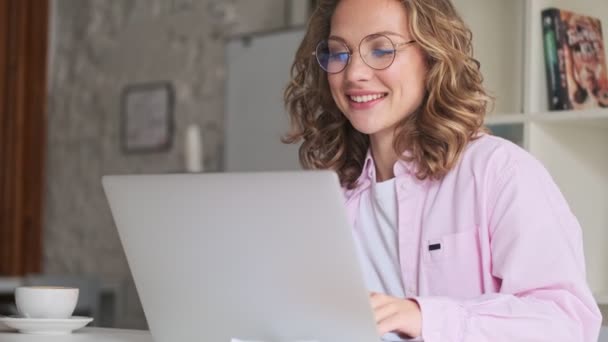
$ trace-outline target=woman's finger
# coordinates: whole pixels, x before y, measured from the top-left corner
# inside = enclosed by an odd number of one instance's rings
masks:
[[[398,311],[395,311],[377,323],[377,329],[381,336],[389,332],[406,332],[410,330],[407,326],[407,319],[405,315]]]
[[[371,305],[374,310],[379,307],[387,304],[394,301],[398,300],[397,298],[389,296],[379,293],[375,293],[370,296],[370,299]]]
[[[388,303],[380,306],[374,309],[374,314],[375,320],[377,324],[398,312],[399,308],[399,306],[394,302],[390,302]]]

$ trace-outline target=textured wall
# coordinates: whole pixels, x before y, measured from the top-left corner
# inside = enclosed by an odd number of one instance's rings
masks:
[[[53,0],[53,9],[49,85],[46,217],[44,243],[44,267],[47,274],[89,274],[101,278],[103,284],[115,284],[124,290],[119,309],[119,327],[144,327],[145,323],[130,278],[128,267],[100,183],[101,176],[105,174],[178,172],[184,170],[183,133],[189,123],[198,123],[202,129],[206,155],[204,161],[206,170],[221,169],[224,88],[223,49],[225,35],[277,28],[284,24],[284,0],[278,0],[196,0],[140,0],[118,1],[96,0]],[[120,97],[122,89],[128,84],[155,81],[170,80],[176,89],[175,130],[172,149],[164,153],[124,155],[120,148]]]

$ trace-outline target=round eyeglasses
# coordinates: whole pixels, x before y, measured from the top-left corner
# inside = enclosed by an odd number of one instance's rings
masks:
[[[381,34],[374,34],[363,38],[359,44],[359,53],[363,61],[370,67],[376,70],[382,70],[388,68],[394,61],[396,55],[397,49],[415,42],[415,40],[411,40],[403,43],[394,43],[388,36]],[[352,57],[352,53],[346,43],[339,39],[335,38],[331,38],[319,42],[313,54],[321,68],[325,71],[332,74],[339,73],[345,69]]]

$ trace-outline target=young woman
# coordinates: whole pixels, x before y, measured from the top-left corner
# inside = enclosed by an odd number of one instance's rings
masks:
[[[512,143],[485,133],[483,126],[484,116],[491,99],[484,90],[478,62],[472,57],[471,34],[449,0],[320,0],[292,66],[292,79],[284,95],[293,126],[284,142],[301,142],[300,159],[305,168],[335,170],[344,186],[346,201],[379,332],[387,340],[421,337],[426,341],[596,341],[602,317],[586,282],[581,228],[547,171],[529,154]]]

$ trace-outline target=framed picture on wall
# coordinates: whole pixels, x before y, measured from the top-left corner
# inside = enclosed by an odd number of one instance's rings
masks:
[[[174,89],[170,82],[155,82],[151,83],[135,84],[126,86],[122,92],[121,107],[121,132],[122,148],[125,153],[156,152],[168,151],[171,147],[173,138]]]

